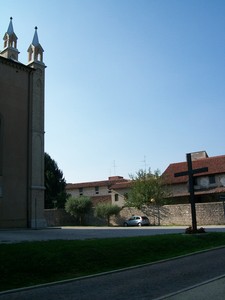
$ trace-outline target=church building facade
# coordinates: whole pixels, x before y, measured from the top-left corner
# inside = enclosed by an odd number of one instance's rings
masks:
[[[2,52],[0,50],[0,228],[35,228],[46,227],[44,216],[44,113],[45,64],[43,62],[43,49],[40,45],[36,26],[33,39],[28,49],[28,62],[26,65],[18,61],[19,52],[17,48],[17,37],[13,28],[12,17],[3,39],[4,43]]]

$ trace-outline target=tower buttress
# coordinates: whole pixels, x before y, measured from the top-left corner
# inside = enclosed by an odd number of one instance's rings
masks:
[[[15,33],[13,28],[12,17],[11,17],[7,32],[5,34],[3,38],[4,42],[4,48],[0,53],[0,55],[6,58],[12,59],[18,61],[18,56],[19,52],[17,48],[17,39],[18,39]]]
[[[31,101],[30,110],[31,108],[30,117],[31,115],[30,124],[30,141],[31,139],[30,148],[30,203],[29,207],[30,221],[30,227],[34,228],[39,227],[45,227],[45,221],[43,217],[44,205],[44,193],[45,189],[44,184],[44,104],[45,82],[45,65],[43,62],[43,53],[44,51],[39,42],[37,31],[37,27],[35,27],[35,31],[33,39],[31,44],[28,49],[28,66],[34,69],[34,72],[32,72],[31,85]],[[37,207],[39,207],[39,211],[37,211]]]

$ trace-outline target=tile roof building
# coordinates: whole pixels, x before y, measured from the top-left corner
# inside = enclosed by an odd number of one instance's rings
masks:
[[[208,171],[203,173],[199,173],[194,175],[195,202],[208,202],[219,201],[221,195],[225,194],[225,155],[209,157],[205,151],[198,152],[191,153],[192,161],[192,165],[193,169],[197,169],[207,167]],[[175,177],[174,174],[182,172],[187,171],[187,162],[180,162],[178,163],[173,163],[169,165],[162,175],[164,177],[164,181],[167,186],[169,190],[170,194],[169,198],[173,199],[174,203],[188,203],[189,192],[188,189],[188,176]]]
[[[126,195],[129,190],[131,183],[131,181],[120,176],[111,176],[107,180],[92,182],[88,182],[71,184],[67,184],[66,190],[71,196],[76,197],[83,195],[88,196],[92,199],[93,204],[95,205],[100,202],[115,204],[121,207],[124,205],[124,199]]]
[[[225,194],[225,155],[209,157],[205,151],[198,152],[191,153],[192,161],[192,165],[193,169],[197,169],[205,167],[208,167],[208,172],[195,174],[194,177],[195,201],[200,203],[203,202],[211,202],[220,201],[220,196]],[[132,181],[119,176],[108,177],[108,180],[92,182],[88,182],[71,184],[67,184],[66,191],[74,197],[81,195],[90,196],[95,206],[99,202],[106,202],[116,204],[122,208],[124,205],[125,199],[131,187]],[[189,203],[188,175],[179,177],[175,177],[173,174],[187,171],[187,162],[171,163],[162,174],[164,181],[169,193],[168,200],[168,204],[171,203],[176,204]]]

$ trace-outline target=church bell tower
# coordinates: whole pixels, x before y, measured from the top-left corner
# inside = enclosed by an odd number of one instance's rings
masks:
[[[0,228],[23,228],[27,227],[36,229],[46,227],[46,221],[44,217],[44,198],[45,194],[44,169],[44,105],[45,83],[45,65],[43,61],[43,53],[44,51],[39,42],[36,26],[35,29],[33,39],[28,49],[28,63],[25,64],[18,61],[17,37],[14,31],[12,18],[10,18],[9,26],[3,38],[3,49],[0,53]]]

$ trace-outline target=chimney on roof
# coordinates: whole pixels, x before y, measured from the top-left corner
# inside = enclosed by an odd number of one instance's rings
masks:
[[[201,159],[208,158],[208,155],[206,151],[198,151],[200,152],[195,152],[191,153],[191,155],[192,161]]]
[[[121,176],[112,176],[108,177],[108,179],[109,181],[113,181],[123,179],[123,177]]]

